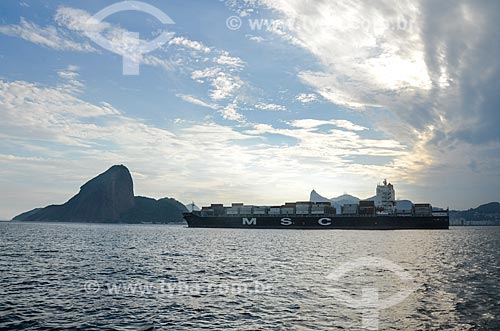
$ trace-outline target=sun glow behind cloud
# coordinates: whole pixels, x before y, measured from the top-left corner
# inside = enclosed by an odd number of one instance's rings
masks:
[[[491,150],[499,150],[499,136],[491,133],[494,126],[484,123],[498,123],[498,114],[493,114],[495,95],[488,92],[494,86],[498,86],[498,62],[487,53],[498,49],[498,38],[493,31],[498,30],[498,22],[493,14],[498,11],[498,5],[465,1],[438,4],[424,1],[398,1],[386,0],[373,2],[332,0],[315,2],[313,7],[308,1],[294,0],[263,0],[259,1],[228,1],[236,12],[257,6],[270,9],[283,23],[267,30],[288,42],[305,49],[315,55],[322,64],[322,70],[304,70],[298,74],[302,81],[331,103],[365,113],[376,129],[383,131],[409,147],[407,158],[399,158],[396,163],[411,174],[414,185],[436,186],[443,178],[460,178],[483,195],[477,183],[485,180],[474,174],[464,179],[462,175],[466,170],[458,170],[464,161],[453,151],[458,149],[475,160],[478,153],[485,153],[488,165],[498,164],[499,158],[491,158]],[[488,177],[499,181],[498,172],[491,172],[484,167]],[[478,140],[488,144],[477,145]],[[485,122],[476,122],[481,117]]]

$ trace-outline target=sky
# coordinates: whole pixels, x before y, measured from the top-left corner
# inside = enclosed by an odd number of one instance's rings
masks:
[[[119,1],[8,1],[0,1],[0,219],[8,219],[24,211],[68,200],[83,183],[115,164],[125,164],[133,175],[136,195],[175,198],[187,204],[194,200],[197,205],[220,203],[278,204],[287,201],[307,200],[312,189],[329,198],[347,193],[363,198],[373,196],[376,185],[386,178],[395,185],[397,198],[461,210],[500,199],[500,26],[498,1],[310,0],[181,0],[132,2],[113,7]]]

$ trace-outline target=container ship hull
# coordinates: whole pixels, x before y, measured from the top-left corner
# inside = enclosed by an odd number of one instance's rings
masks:
[[[310,215],[306,216],[290,215],[285,215],[273,216],[269,215],[227,216],[201,216],[194,213],[187,213],[183,215],[189,227],[198,228],[240,228],[271,229],[326,229],[381,230],[416,229],[449,229],[449,216],[405,216],[389,215],[383,216],[379,215],[375,216]]]
[[[247,205],[243,203],[233,203],[229,206],[218,203],[203,207],[199,210],[195,210],[193,202],[192,212],[183,214],[189,227],[208,228],[302,229],[345,229],[374,230],[421,229],[449,229],[449,210],[444,210],[440,208],[433,208],[430,203],[418,203],[414,204],[408,200],[402,200],[396,201],[395,191],[393,185],[384,180],[383,185],[377,185],[376,195],[373,199],[361,200],[356,203],[344,203],[339,210],[329,201],[308,201],[286,202],[282,205],[267,206]]]

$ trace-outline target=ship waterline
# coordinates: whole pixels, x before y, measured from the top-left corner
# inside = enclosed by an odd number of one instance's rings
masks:
[[[243,228],[266,229],[334,229],[357,230],[386,230],[409,229],[449,229],[449,215],[441,216],[420,217],[416,216],[409,217],[387,216],[338,216],[334,215],[328,216],[258,216],[253,215],[245,217],[223,217],[211,216],[204,217],[191,213],[183,214],[189,227],[198,228]]]

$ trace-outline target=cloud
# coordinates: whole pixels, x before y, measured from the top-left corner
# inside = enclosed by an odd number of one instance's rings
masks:
[[[59,89],[63,90],[67,92],[75,93],[79,93],[83,91],[84,87],[85,87],[83,83],[79,78],[79,67],[74,65],[68,65],[66,70],[58,71],[57,75],[65,82],[59,85]]]
[[[218,106],[214,104],[210,104],[203,101],[193,96],[189,95],[181,94],[177,94],[176,96],[187,102],[200,106],[213,109],[219,109],[219,107]]]
[[[237,103],[238,102],[234,101],[233,102],[224,107],[221,111],[221,113],[224,119],[232,120],[237,121],[243,121],[244,117],[237,111],[238,109]]]
[[[125,163],[133,170],[142,174],[136,181],[137,193],[157,196],[172,195],[184,201],[199,200],[202,204],[217,201],[230,202],[236,193],[240,199],[257,203],[277,203],[286,198],[299,199],[310,185],[339,177],[348,178],[400,171],[394,160],[407,155],[406,147],[392,140],[365,138],[359,134],[365,130],[349,122],[339,120],[323,121],[307,119],[290,122],[287,128],[279,128],[263,123],[247,123],[237,111],[237,101],[218,109],[224,118],[238,122],[237,126],[221,125],[206,120],[198,123],[177,121],[171,129],[162,128],[146,123],[143,119],[125,116],[111,104],[104,102],[92,104],[58,88],[30,82],[0,80],[0,145],[3,151],[0,155],[2,186],[13,192],[20,191],[20,185],[14,178],[28,180],[33,188],[25,205],[16,207],[15,212],[50,203],[62,201],[73,193],[82,182],[114,163]],[[383,164],[374,163],[361,166],[353,162],[351,157],[386,157],[390,160]],[[69,186],[60,185],[55,188],[46,181],[60,180],[63,176]],[[182,99],[196,103],[202,101],[187,95],[179,95]],[[75,76],[62,70],[61,81]],[[318,128],[322,124],[334,126],[325,130]],[[282,139],[274,140],[273,136],[286,138],[288,142],[283,144]],[[31,155],[28,164],[23,155]],[[269,188],[268,193],[261,192],[264,186]],[[307,183],[296,178],[303,178],[307,174]],[[289,183],[289,187],[281,186],[284,182]]]
[[[256,131],[249,130],[245,133],[257,134],[270,133],[283,135],[297,139],[299,143],[294,147],[296,154],[323,156],[327,162],[329,156],[366,155],[364,156],[379,155],[406,156],[405,147],[396,141],[388,139],[371,139],[363,138],[357,131],[362,131],[367,128],[362,128],[355,125],[349,126],[343,121],[333,120],[325,121],[310,119],[303,119],[290,122],[291,129],[280,129],[267,125],[255,125]],[[320,125],[332,125],[340,127],[347,130],[332,129],[325,131],[317,130]]]
[[[192,79],[201,84],[207,84],[207,94],[213,102],[208,104],[201,101],[204,97],[190,96],[183,96],[184,101],[219,110],[222,116],[227,119],[243,119],[237,108],[238,102],[236,94],[245,84],[238,74],[245,66],[245,62],[239,57],[231,56],[229,52],[211,48],[198,41],[191,40],[182,36],[178,36],[169,41],[168,46],[178,46],[173,50],[176,54],[168,54],[173,51],[168,47],[162,47],[152,53],[142,55],[138,54],[131,60],[141,64],[162,68],[167,71],[174,71],[179,75],[189,75]],[[53,16],[57,26],[42,28],[22,18],[20,26],[0,26],[0,32],[21,37],[27,40],[55,49],[99,52],[88,43],[92,34],[102,34],[107,41],[110,51],[123,56],[130,56],[130,50],[135,47],[135,39],[127,36],[127,31],[119,26],[108,22],[95,20],[91,14],[85,10],[71,7],[60,6]],[[70,69],[57,73],[61,78],[65,78],[66,82],[60,84],[61,88],[77,93],[81,92],[84,87],[82,82],[78,78],[77,70]]]
[[[500,114],[497,110],[500,104],[500,65],[495,56],[500,52],[497,34],[500,24],[494,13],[500,9],[500,4],[492,2],[448,1],[402,1],[384,0],[371,2],[361,1],[317,1],[313,7],[305,0],[264,0],[250,5],[255,6],[262,5],[278,14],[285,24],[279,25],[272,31],[287,41],[305,49],[319,61],[321,68],[317,70],[303,70],[298,73],[298,78],[326,100],[344,108],[356,110],[379,131],[408,146],[414,152],[398,162],[398,166],[414,170],[414,178],[431,183],[444,175],[425,170],[442,164],[443,160],[455,164],[462,164],[456,149],[469,154],[476,153],[478,148],[487,152],[489,148],[500,149]],[[308,100],[304,94],[297,101]]]
[[[34,207],[56,202],[61,202],[68,198],[81,183],[113,163],[126,163],[132,170],[140,171],[144,175],[136,179],[136,193],[157,196],[174,195],[182,200],[184,195],[186,201],[194,198],[201,200],[199,185],[206,187],[205,191],[209,194],[214,190],[220,190],[211,196],[215,199],[225,192],[224,184],[211,174],[224,173],[225,178],[235,181],[244,169],[234,164],[234,157],[243,162],[254,157],[245,152],[246,147],[239,147],[238,141],[255,139],[255,137],[237,132],[232,128],[209,122],[182,127],[183,123],[179,123],[176,132],[168,131],[145,123],[141,120],[124,116],[109,103],[91,104],[61,90],[56,86],[52,87],[24,81],[2,81],[0,83],[0,145],[2,149],[0,156],[0,177],[4,190],[9,190],[9,197],[0,202],[2,211],[14,214]],[[22,186],[21,180],[30,182],[30,191],[24,193],[23,203],[10,206]],[[58,185],[51,184],[51,180],[59,180]],[[30,158],[22,157],[25,153],[31,154]],[[64,180],[72,185],[66,187]],[[211,155],[206,161],[206,152]]]
[[[82,42],[81,40],[75,40],[60,30],[53,26],[42,27],[28,21],[22,17],[20,19],[20,24],[16,25],[8,25],[0,26],[0,33],[24,39],[24,40],[50,48],[57,50],[64,51],[93,52],[98,52],[96,49],[86,42]]]
[[[216,50],[212,53],[219,54],[215,57],[213,57],[211,62],[216,65],[192,70],[190,74],[191,79],[200,84],[206,84],[210,86],[208,90],[208,95],[212,101],[211,108],[218,109],[221,116],[225,119],[237,121],[245,121],[244,116],[238,112],[238,99],[242,98],[241,88],[247,84],[240,78],[239,73],[245,66],[245,62],[240,58],[232,56],[226,51]]]
[[[60,27],[68,30],[82,38],[95,38],[94,35],[102,35],[106,41],[108,50],[119,55],[126,56],[135,62],[164,68],[166,70],[171,70],[175,65],[168,59],[149,54],[142,55],[138,50],[137,40],[124,29],[116,25],[103,21],[96,20],[91,14],[84,10],[80,9],[62,6],[58,8],[54,16],[54,19]],[[184,42],[183,46],[196,46],[196,43],[182,38],[178,40],[178,44]]]
[[[242,68],[245,64],[240,58],[236,57],[232,57],[226,52],[223,53],[223,54],[218,57],[214,59],[214,62],[218,64],[227,66],[231,68],[238,69]]]
[[[154,54],[147,54],[134,59],[136,62],[148,65],[161,67],[169,71],[173,70],[178,66],[184,63],[190,63],[194,66],[197,62],[203,64],[209,59],[203,58],[200,62],[200,53],[203,56],[210,54],[216,55],[212,60],[218,67],[211,68],[195,69],[192,76],[200,75],[200,78],[207,78],[214,88],[211,92],[212,99],[217,100],[227,99],[233,91],[241,87],[242,83],[241,79],[232,73],[243,68],[244,63],[240,58],[230,56],[228,52],[212,49],[198,41],[191,40],[182,36],[178,36],[169,40],[168,45],[180,47],[194,51],[182,54],[178,54],[178,61],[173,61],[165,56],[168,49],[162,49]],[[135,39],[126,36],[127,31],[118,26],[102,21],[97,21],[85,10],[62,6],[58,9],[54,17],[55,21],[61,26],[84,37],[88,37],[94,34],[102,34],[107,41],[111,51],[118,54],[130,56],[130,50],[135,47]],[[205,74],[198,74],[203,71]],[[190,58],[195,60],[190,62]]]
[[[305,86],[293,91],[309,91],[290,95],[291,105],[326,100],[338,106],[319,113],[302,116],[287,105],[274,104],[260,96],[246,79],[256,68],[250,52],[241,58],[185,37],[174,37],[169,45],[139,59],[143,64],[175,71],[176,76],[193,80],[199,93],[178,93],[177,97],[192,104],[213,109],[226,121],[214,123],[211,116],[199,121],[180,119],[155,125],[144,119],[127,116],[108,102],[89,102],[81,93],[86,86],[76,67],[59,68],[57,83],[51,86],[25,81],[0,80],[0,185],[9,195],[0,199],[1,210],[22,211],[30,208],[64,200],[76,191],[81,183],[115,163],[126,163],[135,174],[137,193],[159,197],[169,194],[187,202],[195,199],[198,203],[229,202],[235,197],[249,203],[281,203],[285,200],[305,199],[311,186],[334,195],[348,189],[354,194],[366,197],[374,194],[365,190],[368,182],[377,183],[382,175],[407,183],[406,196],[418,193],[421,200],[457,201],[455,205],[469,206],[472,200],[497,192],[499,186],[499,85],[497,4],[493,2],[441,1],[355,1],[317,0],[312,7],[310,1],[288,0],[266,0],[247,4],[263,3],[283,20],[257,37],[246,36],[259,48],[262,41],[284,39],[287,51],[291,44],[307,50],[291,69]],[[0,32],[57,50],[98,52],[86,35],[90,13],[81,9],[60,7],[53,18],[58,26],[39,26],[22,18],[19,24],[0,26]],[[105,22],[95,22],[90,27],[110,39],[116,52],[123,55],[131,41],[122,39],[124,30],[120,26]],[[249,105],[262,110],[289,111],[285,122],[250,123],[239,110]],[[404,29],[390,25],[402,19],[412,24]],[[340,119],[364,117],[363,125]],[[274,81],[265,81],[271,95]],[[460,190],[472,193],[460,197]],[[245,7],[246,15],[253,13]]]
[[[92,18],[91,14],[84,10],[62,6],[55,12],[54,19],[58,26],[53,26],[41,27],[21,17],[19,25],[8,25],[0,26],[0,33],[21,38],[28,41],[53,49],[63,51],[93,52],[98,53],[102,52],[89,44],[89,34],[96,33],[103,33],[108,42],[112,52],[122,55],[130,55],[130,50],[135,47],[135,39],[128,37],[124,37],[125,30],[119,27],[103,21],[97,21]],[[161,67],[170,71],[177,65],[169,59],[147,54],[139,58],[137,57],[133,59],[137,62],[153,66]],[[189,41],[184,39],[186,45],[196,46],[196,42]]]
[[[193,49],[194,50],[206,53],[210,53],[211,52],[210,48],[197,41],[193,41],[188,39],[184,37],[176,37],[172,39],[171,39],[168,44],[171,45],[177,45]]]
[[[345,120],[331,120],[325,121],[327,120],[305,119],[295,120],[289,123],[291,126],[296,127],[307,129],[315,128],[322,125],[333,125],[337,127],[351,131],[359,131],[368,130],[368,128],[361,126],[355,124],[349,121]]]
[[[314,87],[320,95],[336,104],[350,108],[361,109],[368,107],[388,106],[392,108],[397,105],[397,95],[406,94],[408,99],[415,96],[415,90],[428,90],[431,85],[424,58],[424,46],[419,37],[418,27],[414,24],[419,17],[419,9],[411,2],[380,1],[373,3],[358,1],[347,7],[343,1],[319,1],[313,10],[303,1],[289,1],[271,0],[262,2],[280,13],[285,21],[294,24],[283,24],[282,35],[287,38],[294,38],[298,40],[296,44],[307,49],[320,60],[323,66],[323,71],[303,71],[298,75],[304,83]],[[396,24],[402,20],[409,24],[399,30]]]
[[[237,76],[223,71],[223,69],[219,67],[211,67],[201,70],[196,70],[191,73],[191,78],[196,81],[200,83],[205,83],[203,82],[208,81],[212,87],[210,92],[210,96],[212,100],[217,101],[223,100],[233,96],[236,91],[243,86],[243,81]]]
[[[500,115],[497,110],[500,103],[500,97],[497,92],[500,87],[500,65],[494,54],[500,51],[497,32],[500,28],[500,23],[494,13],[500,11],[500,4],[495,2],[476,2],[460,1],[452,4],[448,2],[436,4],[423,0],[422,7],[422,39],[425,45],[425,58],[433,83],[433,92],[430,96],[430,101],[439,112],[438,114],[445,124],[443,130],[446,134],[443,140],[456,140],[476,145],[482,145],[494,142],[500,143],[500,134],[497,128],[500,123]],[[437,14],[442,10],[442,15]]]
[[[260,36],[248,35],[245,36],[249,39],[249,40],[254,41],[258,43],[261,43],[265,41],[266,39]]]
[[[295,99],[300,102],[304,103],[308,103],[313,102],[318,100],[318,98],[316,94],[312,93],[306,94],[307,93],[302,93],[298,95],[297,95]]]
[[[76,8],[61,6],[57,10],[54,16],[55,22],[60,26],[70,30],[75,31],[82,33],[86,33],[90,31],[94,33],[100,33],[108,29],[113,28],[111,24],[104,21],[100,21],[95,19],[91,14],[84,10]]]
[[[256,109],[268,111],[285,111],[286,109],[286,107],[285,106],[269,103],[259,103],[255,105],[255,107]]]
[[[3,137],[15,136],[19,140],[35,139],[41,141],[50,141],[72,146],[88,146],[86,142],[86,132],[92,131],[95,127],[84,122],[97,117],[107,118],[108,116],[119,115],[119,111],[105,103],[97,105],[86,102],[79,99],[59,86],[55,88],[48,88],[37,84],[20,81],[10,82],[0,81],[0,89],[1,93],[0,104],[2,111],[2,121],[0,125]]]
[[[73,71],[60,71],[57,73],[60,78],[71,80],[75,79],[79,76],[78,73],[77,73]]]

